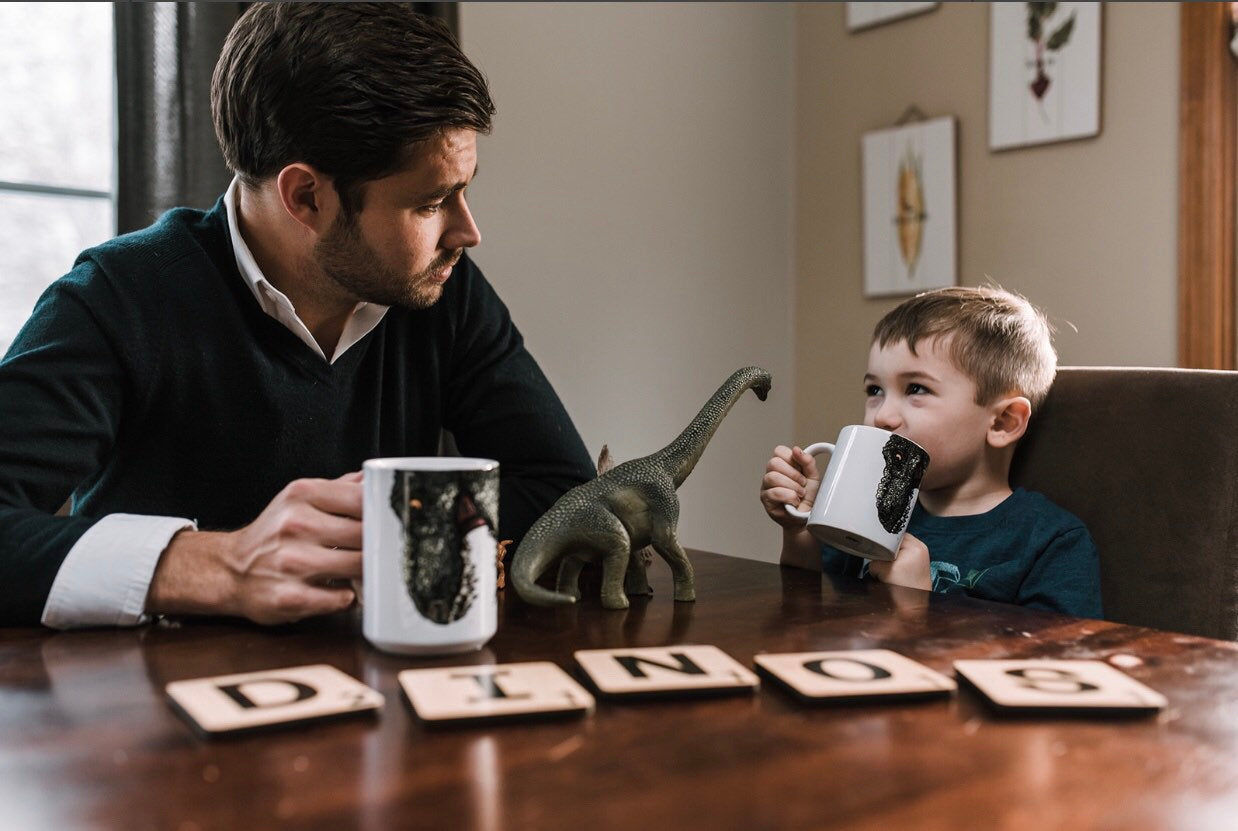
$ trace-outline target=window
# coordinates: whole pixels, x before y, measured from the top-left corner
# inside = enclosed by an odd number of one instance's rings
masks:
[[[0,97],[0,253],[0,356],[7,350],[46,286],[69,270],[79,251],[112,237],[115,225],[115,85],[112,3],[0,3],[0,78],[4,78],[4,93]]]

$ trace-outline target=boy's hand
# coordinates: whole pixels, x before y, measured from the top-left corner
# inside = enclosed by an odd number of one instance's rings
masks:
[[[820,483],[821,475],[816,466],[815,459],[800,448],[779,445],[775,448],[773,457],[769,460],[762,480],[761,501],[768,515],[784,529],[796,529],[804,527],[804,520],[790,516],[784,508],[784,504],[792,504],[802,511],[811,511]]]
[[[907,532],[900,545],[897,557],[893,562],[877,561],[870,561],[868,572],[881,582],[929,591],[932,589],[929,552],[925,544]]]

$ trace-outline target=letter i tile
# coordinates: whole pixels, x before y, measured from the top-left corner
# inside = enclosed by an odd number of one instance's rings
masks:
[[[438,723],[503,720],[507,719],[583,715],[591,713],[595,703],[592,695],[553,662],[534,662],[406,670],[398,673],[398,680],[416,715],[425,722]]]

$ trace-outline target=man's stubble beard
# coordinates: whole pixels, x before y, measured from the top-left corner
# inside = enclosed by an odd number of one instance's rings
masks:
[[[365,241],[355,220],[345,220],[341,215],[327,233],[315,246],[314,259],[326,277],[362,301],[387,306],[395,306],[413,309],[425,309],[435,304],[441,297],[444,285],[433,279],[433,275],[457,261],[463,250],[457,250],[438,257],[424,270],[411,276],[405,276],[384,264],[370,245]]]

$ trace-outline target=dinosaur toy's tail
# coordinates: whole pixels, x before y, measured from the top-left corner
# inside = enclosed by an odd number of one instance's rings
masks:
[[[525,572],[513,570],[511,575],[513,584],[522,598],[527,602],[533,605],[546,607],[571,605],[577,602],[576,597],[570,594],[558,592],[541,586],[531,580]]]
[[[723,383],[679,436],[664,449],[652,455],[650,459],[662,466],[673,479],[677,489],[693,470],[722,420],[746,389],[751,388],[760,400],[765,400],[771,387],[771,374],[757,365],[738,369]]]

